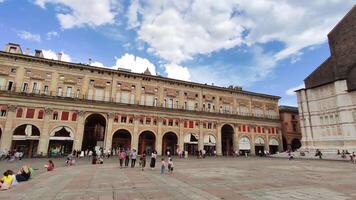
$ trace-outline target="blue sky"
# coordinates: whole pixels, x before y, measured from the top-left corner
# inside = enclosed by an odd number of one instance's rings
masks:
[[[139,73],[144,71],[147,67],[154,73],[167,77],[222,86],[239,85],[245,90],[282,96],[280,104],[296,105],[296,97],[291,91],[302,86],[304,78],[329,56],[329,50],[327,42],[327,34],[356,2],[355,0],[304,0],[296,1],[276,0],[272,1],[258,0],[189,0],[175,1],[155,0],[149,1],[132,0],[0,0],[0,43],[4,45],[9,42],[19,43],[24,51],[28,47],[33,54],[34,49],[42,49],[45,53],[45,57],[55,59],[57,51],[63,53],[63,60],[87,64],[90,57],[93,61],[92,65],[111,68],[126,68]]]

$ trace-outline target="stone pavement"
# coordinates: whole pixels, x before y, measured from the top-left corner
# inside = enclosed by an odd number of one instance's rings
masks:
[[[74,200],[85,199],[106,200],[147,199],[208,199],[271,200],[277,199],[320,200],[326,199],[337,200],[356,199],[356,165],[350,163],[330,161],[294,160],[263,158],[230,158],[182,159],[174,158],[175,164],[174,174],[160,174],[158,165],[153,171],[147,168],[143,172],[138,168],[129,168],[119,169],[118,160],[113,159],[102,165],[88,165],[84,163],[71,167],[61,167],[52,172],[38,174],[28,182],[23,183],[8,191],[0,191],[0,199],[18,200],[23,199],[53,199]]]

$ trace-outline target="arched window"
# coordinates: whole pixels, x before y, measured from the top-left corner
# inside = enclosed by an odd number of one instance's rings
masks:
[[[23,117],[22,116],[23,110],[22,108],[18,108],[17,111],[16,117],[19,118]]]
[[[53,113],[53,118],[51,119],[55,120],[58,120],[58,112],[56,111],[54,112]]]
[[[40,110],[38,114],[38,119],[43,119],[44,115],[44,111],[42,110]]]
[[[75,112],[73,113],[72,114],[72,121],[76,121],[77,119],[77,113]]]

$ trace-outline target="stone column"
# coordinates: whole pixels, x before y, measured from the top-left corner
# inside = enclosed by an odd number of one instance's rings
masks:
[[[80,150],[82,149],[83,136],[84,132],[85,121],[84,117],[85,115],[85,111],[79,111],[78,114],[77,127],[76,132],[74,138],[74,142],[73,149]],[[83,149],[84,151],[87,149]]]
[[[162,118],[159,118],[158,121],[158,126],[156,140],[156,150],[158,155],[162,155]]]
[[[49,139],[50,135],[49,131],[49,122],[52,116],[52,114],[53,110],[49,108],[45,108],[45,114],[43,126],[40,135],[39,145],[37,150],[37,154],[42,156],[46,156],[48,152]]]
[[[250,155],[256,155],[255,152],[255,134],[251,134],[251,142],[250,140],[251,146],[251,150]]]
[[[139,151],[138,147],[139,139],[138,126],[139,122],[138,124],[138,119],[135,115],[134,117],[134,124],[133,122],[134,126],[132,136],[131,148],[137,150],[137,152]]]
[[[198,150],[203,150],[204,148],[204,139],[203,124],[205,122],[201,121],[199,123],[199,135],[198,146]]]
[[[111,149],[112,147],[112,139],[113,135],[112,135],[113,130],[112,130],[114,118],[115,114],[113,113],[108,113],[108,123],[105,136],[105,150]]]
[[[279,152],[283,152],[283,142],[281,129],[278,129],[279,135],[279,145],[278,150]]]
[[[233,145],[234,151],[239,150],[239,140],[238,142],[239,138],[238,140],[239,136],[238,129],[238,125],[234,125],[234,130],[233,141]]]
[[[18,108],[14,105],[9,105],[8,108],[7,116],[4,129],[1,138],[1,146],[0,144],[1,149],[6,150],[10,150],[12,142],[12,137],[13,133],[11,132],[13,123],[15,120],[16,114],[15,116],[16,108]]]
[[[184,151],[184,120],[180,119],[179,126],[179,142],[178,140],[179,147],[181,151]]]
[[[269,137],[268,130],[266,134],[265,132],[265,139],[266,137],[265,146],[265,150],[269,152],[270,151],[269,146]]]
[[[222,135],[221,134],[221,125],[219,122],[217,128],[218,128],[216,144],[216,149],[217,155],[222,155],[222,146],[221,141],[222,143],[221,139]]]

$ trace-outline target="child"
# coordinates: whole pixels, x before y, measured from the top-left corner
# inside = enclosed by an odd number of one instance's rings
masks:
[[[168,162],[168,169],[171,174],[173,173],[173,170],[174,166],[172,158],[170,158]]]
[[[48,164],[45,165],[45,167],[47,170],[48,171],[53,171],[54,169],[54,164],[52,160],[50,160],[49,159]]]
[[[13,172],[10,170],[8,170],[3,173],[3,176],[0,181],[0,190],[5,190],[10,189],[13,181]]]
[[[165,162],[164,158],[162,158],[161,161],[161,174],[164,174],[165,168],[166,163]]]

